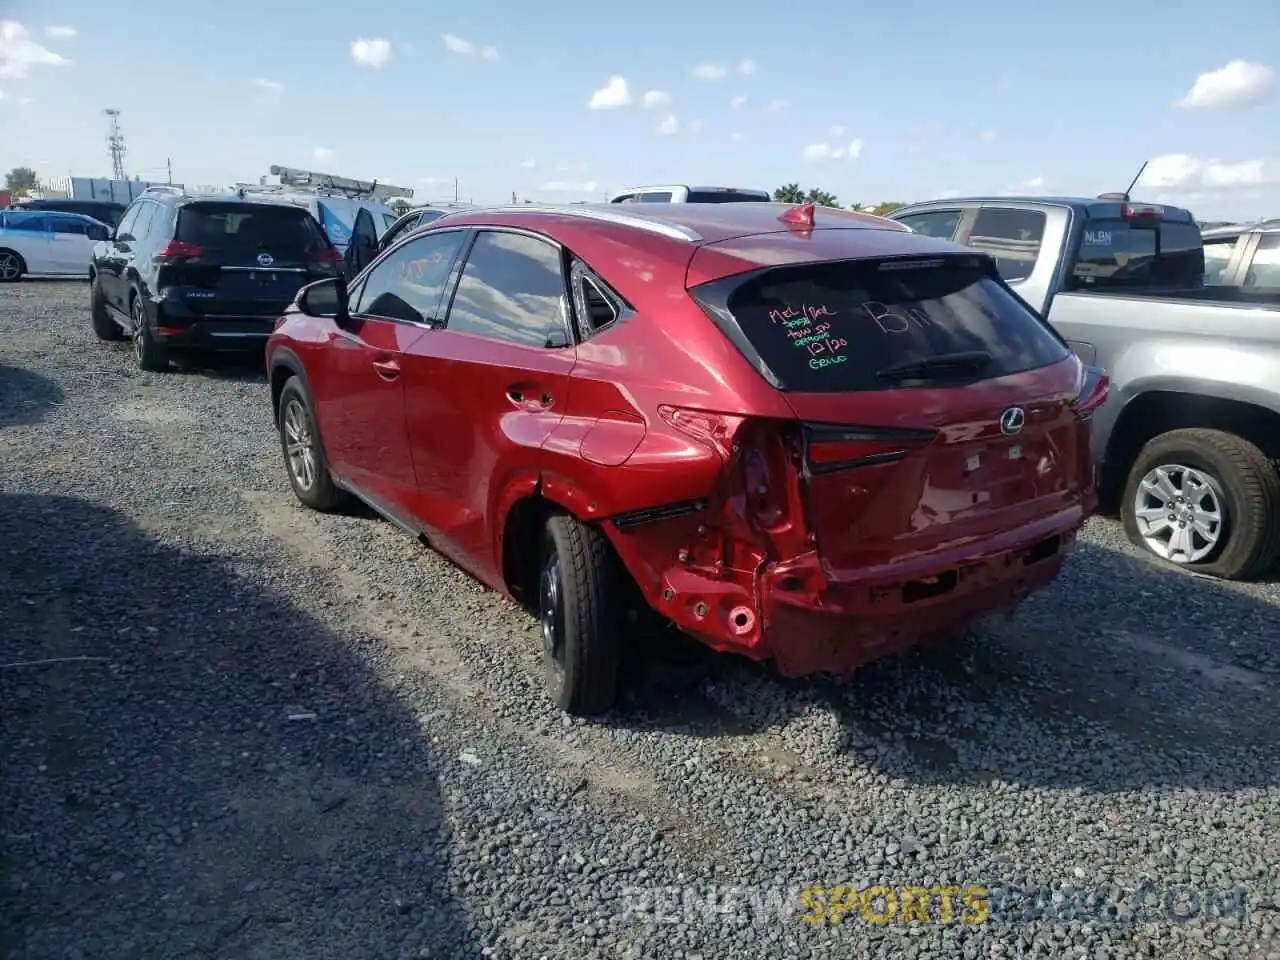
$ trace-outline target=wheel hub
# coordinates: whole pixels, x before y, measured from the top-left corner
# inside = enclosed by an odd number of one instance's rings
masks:
[[[1225,496],[1217,479],[1202,470],[1180,464],[1167,464],[1155,467],[1143,477],[1136,492],[1133,507],[1139,533],[1148,549],[1160,557],[1178,563],[1191,564],[1202,562],[1218,545],[1224,532],[1226,519]]]
[[[544,653],[552,659],[558,661],[561,653],[562,620],[561,577],[558,561],[553,557],[544,568],[541,579],[540,594],[540,617],[542,629],[542,640]]]
[[[309,417],[301,402],[295,397],[291,397],[286,405],[282,419],[284,444],[291,474],[294,480],[302,490],[310,490],[316,479],[316,465],[313,436]]]

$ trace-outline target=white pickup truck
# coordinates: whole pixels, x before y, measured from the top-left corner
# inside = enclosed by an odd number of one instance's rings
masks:
[[[720,203],[743,202],[772,202],[772,196],[768,191],[730,187],[696,187],[685,185],[652,185],[634,187],[612,194],[609,203],[651,202],[656,203]]]

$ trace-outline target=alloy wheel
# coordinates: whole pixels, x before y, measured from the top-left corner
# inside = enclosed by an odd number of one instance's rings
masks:
[[[559,689],[564,679],[564,616],[562,575],[558,558],[553,551],[542,571],[539,594],[539,608],[542,631],[542,642],[549,678],[554,688]]]
[[[16,255],[11,253],[2,253],[0,256],[0,281],[10,282],[18,279],[21,275],[21,265]]]
[[[314,439],[310,418],[306,409],[300,400],[291,396],[286,405],[282,419],[284,430],[285,448],[291,474],[298,487],[309,492],[316,481],[317,472]]]
[[[133,329],[131,334],[135,355],[139,363],[143,361],[146,347],[145,346],[144,319],[141,305],[135,301],[132,310]]]
[[[1154,467],[1143,477],[1138,486],[1133,505],[1138,531],[1147,548],[1163,559],[1182,564],[1197,564],[1211,554],[1219,544],[1226,522],[1225,495],[1217,480],[1204,471],[1181,464],[1167,464]]]

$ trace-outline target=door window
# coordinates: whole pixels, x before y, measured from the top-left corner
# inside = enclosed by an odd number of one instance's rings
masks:
[[[552,347],[568,345],[564,315],[565,287],[560,250],[549,242],[522,234],[484,231],[478,235],[469,255],[448,314],[447,325],[449,329],[525,346]]]
[[[28,215],[20,217],[15,217],[10,220],[9,229],[16,231],[45,234],[49,231],[48,217],[41,215]]]
[[[638,202],[654,202],[667,203],[672,201],[672,193],[668,191],[664,192],[648,192],[641,194],[638,198]]]
[[[420,215],[411,215],[404,220],[398,227],[395,227],[386,234],[380,242],[381,246],[385,248],[391,246],[401,237],[417,226],[420,220]]]
[[[1268,233],[1261,236],[1252,262],[1244,280],[1243,286],[1254,288],[1262,287],[1269,288],[1280,288],[1280,233]]]
[[[86,225],[83,221],[67,217],[57,217],[52,219],[52,230],[55,234],[85,236],[86,234]]]
[[[155,204],[149,203],[145,203],[141,207],[132,232],[135,239],[142,240],[147,237],[156,209]]]
[[[132,232],[140,211],[142,204],[135,204],[130,207],[122,218],[117,226],[117,236],[123,239],[126,235],[133,236]]]
[[[1204,281],[1206,286],[1215,286],[1224,285],[1227,279],[1226,274],[1237,246],[1238,237],[1232,236],[1203,241],[1205,262]]]
[[[353,295],[351,306],[352,313],[422,324],[438,323],[441,294],[465,234],[461,231],[453,230],[432,233],[413,239],[378,262],[370,271],[361,289]]]
[[[917,233],[926,236],[949,240],[954,236],[961,217],[961,210],[939,210],[910,215],[895,219]]]
[[[1040,250],[1047,217],[1043,211],[1000,207],[981,207],[967,241],[968,245],[986,253],[994,259],[1001,277],[1008,282],[1025,279],[1032,273]]]

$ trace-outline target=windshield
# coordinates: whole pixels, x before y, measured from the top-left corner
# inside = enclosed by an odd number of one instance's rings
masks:
[[[1100,291],[1115,288],[1151,287],[1190,288],[1204,286],[1206,266],[1200,230],[1192,223],[1152,220],[1093,219],[1085,223],[1076,245],[1066,289]]]
[[[1069,351],[1044,322],[1022,304],[990,273],[990,261],[983,257],[955,256],[916,260],[848,261],[772,269],[739,282],[739,277],[715,282],[689,291],[734,341],[757,355],[784,391],[841,392],[891,389],[906,386],[909,380],[894,373],[918,365],[933,369],[941,357],[951,361],[959,355],[986,355],[984,362],[961,364],[967,370],[980,369],[982,377],[998,377],[1059,362]]]
[[[724,190],[690,190],[687,197],[687,202],[694,203],[765,202],[769,202],[771,198],[764,192]]]

